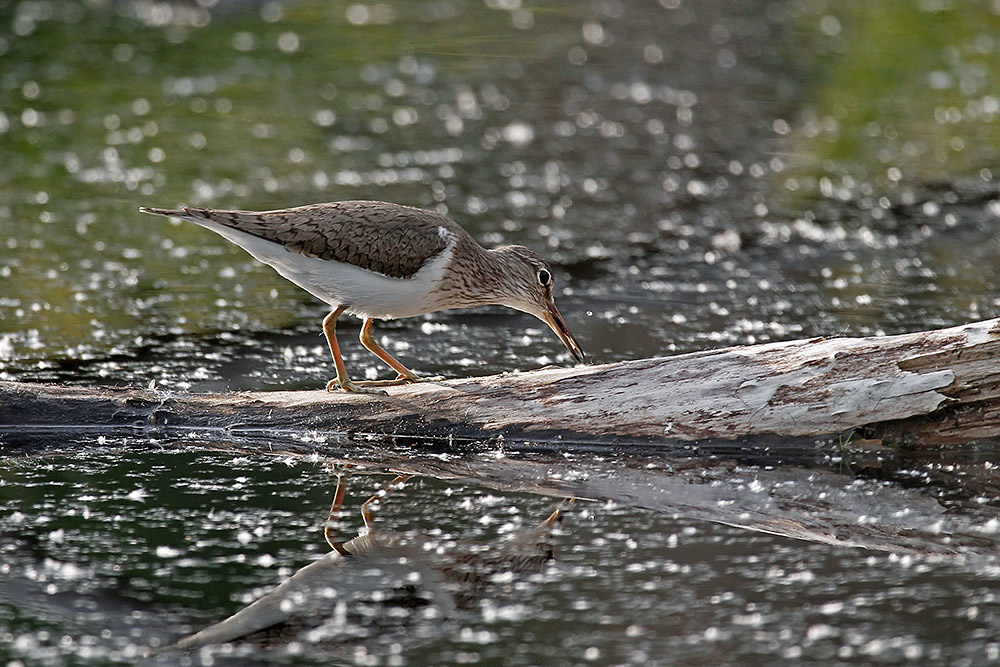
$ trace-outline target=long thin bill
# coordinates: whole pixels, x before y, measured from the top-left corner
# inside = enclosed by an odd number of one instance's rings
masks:
[[[568,329],[561,315],[557,309],[553,301],[549,300],[544,320],[569,350],[577,361],[581,363],[585,363],[585,355],[574,337]]]

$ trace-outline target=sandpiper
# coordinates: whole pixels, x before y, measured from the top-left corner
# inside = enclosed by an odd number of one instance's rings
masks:
[[[556,308],[553,297],[553,276],[549,265],[529,248],[513,245],[486,250],[453,220],[437,212],[377,201],[342,201],[261,212],[183,207],[179,209],[139,208],[142,212],[185,219],[220,234],[333,308],[322,322],[338,375],[325,386],[329,392],[337,387],[350,392],[383,393],[375,387],[418,381],[420,377],[394,358],[372,338],[372,320],[404,318],[446,309],[500,304],[535,316],[550,327],[578,361],[584,362],[584,354]],[[361,343],[398,373],[394,380],[352,381],[348,376],[336,337],[336,320],[345,312],[362,317]]]

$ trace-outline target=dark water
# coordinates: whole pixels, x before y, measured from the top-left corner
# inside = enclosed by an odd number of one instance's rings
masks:
[[[381,199],[443,210],[488,245],[523,242],[553,260],[563,316],[593,360],[600,362],[807,336],[866,335],[940,327],[1000,315],[997,168],[1000,145],[1000,14],[991,2],[654,1],[533,3],[521,0],[243,3],[39,2],[0,3],[0,379],[146,385],[189,391],[321,387],[333,373],[319,328],[323,306],[208,231],[138,214],[137,207],[187,205],[259,209],[338,199]],[[320,433],[298,442],[244,443],[214,434],[137,433],[49,435],[0,434],[6,457],[0,468],[0,658],[30,664],[122,664],[232,614],[330,548],[321,535],[336,481],[332,463],[353,464],[340,533],[355,534],[360,503],[399,470],[416,474],[379,511],[377,522],[421,547],[427,572],[445,572],[448,553],[499,551],[547,517],[565,496],[578,496],[551,535],[552,559],[528,571],[499,570],[451,610],[414,584],[408,606],[377,590],[314,642],[292,635],[189,654],[163,653],[161,664],[794,664],[798,662],[977,665],[1000,661],[1000,574],[996,443],[976,443],[958,452],[869,452],[859,443],[777,443],[772,452],[644,453],[503,450],[489,443],[355,442]],[[387,349],[418,370],[451,377],[571,361],[540,323],[508,310],[445,312],[378,326]],[[358,377],[383,371],[351,338],[359,325],[343,323],[345,357]]]

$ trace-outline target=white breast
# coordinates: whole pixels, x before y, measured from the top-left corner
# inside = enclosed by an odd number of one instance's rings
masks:
[[[348,305],[347,312],[364,317],[391,319],[410,317],[435,310],[432,292],[441,279],[450,261],[457,239],[443,227],[439,227],[439,233],[449,245],[412,276],[404,279],[389,277],[348,264],[310,257],[288,250],[284,246],[216,223],[194,218],[186,218],[219,234],[244,249],[261,262],[268,264],[284,277],[332,306]]]

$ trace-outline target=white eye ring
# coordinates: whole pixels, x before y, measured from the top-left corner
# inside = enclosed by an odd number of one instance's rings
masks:
[[[551,276],[550,272],[544,269],[538,270],[537,277],[538,281],[541,286],[546,286],[550,284],[551,280]]]

